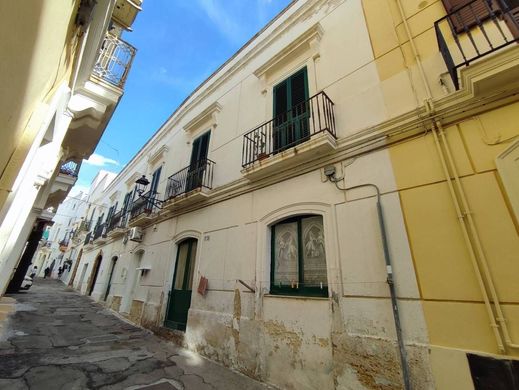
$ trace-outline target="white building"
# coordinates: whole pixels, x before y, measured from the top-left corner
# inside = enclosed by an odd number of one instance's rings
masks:
[[[97,212],[90,240],[86,239],[74,286],[134,322],[183,343],[187,347],[251,376],[287,389],[352,389],[381,388],[450,389],[473,389],[470,358],[506,363],[517,357],[516,344],[507,336],[505,319],[495,326],[498,303],[486,299],[486,286],[474,253],[477,224],[481,229],[485,248],[499,274],[499,292],[509,298],[505,312],[511,328],[518,329],[515,312],[519,297],[511,282],[519,270],[500,265],[503,258],[509,265],[518,243],[514,220],[503,199],[507,196],[496,181],[495,155],[503,152],[518,134],[503,117],[517,111],[519,49],[507,32],[506,43],[482,61],[450,67],[446,52],[468,42],[464,29],[450,31],[456,38],[443,43],[434,21],[449,21],[459,13],[439,1],[405,2],[398,0],[296,0],[208,78],[177,109],[95,201],[106,210]],[[500,20],[492,10],[485,20],[503,30],[510,23],[508,8],[500,9]],[[504,135],[483,143],[479,134],[495,130],[481,123],[498,123]],[[469,188],[473,209],[466,208],[463,187]],[[481,28],[482,23],[463,14],[462,22]],[[462,320],[470,321],[470,329],[461,327]],[[466,219],[477,214],[476,225]]]
[[[5,145],[0,154],[0,295],[4,294],[9,285],[12,291],[16,291],[22,280],[46,225],[54,216],[49,210],[56,207],[63,201],[74,184],[83,159],[87,159],[93,152],[118,104],[136,50],[120,37],[124,30],[129,30],[140,8],[141,0],[70,1],[65,6],[61,0],[50,0],[43,2],[2,2],[0,7],[1,49],[4,58],[1,75],[4,94],[0,96],[0,126]]]

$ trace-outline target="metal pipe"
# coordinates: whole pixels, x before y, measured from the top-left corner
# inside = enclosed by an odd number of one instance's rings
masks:
[[[377,213],[379,225],[381,233],[382,243],[386,268],[387,278],[386,280],[389,287],[393,315],[399,350],[399,354],[405,390],[411,390],[412,388],[410,383],[408,362],[402,332],[399,309],[393,277],[393,271],[390,253],[389,250],[385,225],[379,187],[374,184],[369,183],[343,188],[339,187],[338,182],[340,180],[335,178],[335,173],[334,173],[328,177],[330,181],[334,183],[337,188],[342,191],[346,191],[361,188],[370,187],[376,189],[377,203]]]
[[[437,125],[442,142],[444,144],[448,162],[453,172],[454,179],[459,195],[463,209],[463,214],[469,229],[480,264],[495,308],[497,313],[497,320],[500,324],[505,340],[506,345],[511,348],[519,348],[518,344],[512,342],[497,292],[488,264],[488,261],[482,247],[481,241],[470,210],[468,204],[465,192],[462,186],[460,177],[458,172],[446,137],[444,133],[443,128],[439,122]],[[477,263],[478,268],[477,272],[481,273],[481,270]],[[502,351],[505,352],[504,347]]]
[[[491,322],[490,325],[495,336],[499,351],[503,353],[506,352],[490,301],[485,283],[486,282],[490,291],[497,314],[497,318],[504,336],[506,345],[510,348],[519,349],[519,344],[512,342],[504,314],[503,314],[496,290],[481,243],[478,232],[469,209],[468,204],[452,154],[440,120],[436,119],[433,123],[432,132],[453,203],[455,207],[466,244],[481,292],[483,296],[487,313]],[[427,98],[425,103],[430,117],[434,116],[435,112],[433,97],[412,35],[400,0],[396,0],[400,13],[420,75],[425,87]],[[457,194],[452,185],[451,176],[444,153],[439,142],[437,132],[439,133],[445,148],[450,167],[456,184]],[[483,270],[482,274],[476,256],[476,251]],[[467,232],[471,232],[472,240]],[[463,209],[459,206],[461,202]]]
[[[469,257],[475,273],[479,288],[483,296],[484,303],[490,322],[490,327],[492,328],[500,353],[505,351],[502,338],[499,332],[498,327],[484,283],[483,278],[478,265],[474,249],[469,236],[467,228],[464,221],[464,214],[461,208],[454,189],[449,172],[439,141],[436,128],[434,128],[432,132],[436,148],[439,155],[441,164],[455,209],[457,217],[465,243],[469,253]]]

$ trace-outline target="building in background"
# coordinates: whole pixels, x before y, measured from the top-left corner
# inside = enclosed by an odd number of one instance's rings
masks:
[[[58,208],[52,220],[52,226],[47,229],[46,237],[42,237],[39,248],[33,258],[33,265],[37,266],[39,271],[37,276],[43,276],[43,270],[48,267],[51,269],[51,276],[58,277],[58,269],[61,267],[64,271],[61,277],[63,281],[69,278],[71,267],[73,263],[72,259],[77,257],[76,248],[78,242],[77,238],[80,234],[82,225],[87,211],[87,206],[88,194],[80,193],[63,201]]]
[[[140,0],[75,0],[64,3],[58,0],[49,1],[3,2],[0,6],[0,26],[2,61],[1,83],[3,92],[0,98],[0,126],[4,146],[0,154],[0,296],[9,288],[10,292],[18,289],[44,230],[53,216],[52,211],[63,201],[74,184],[82,161],[92,154],[123,93],[124,85],[136,50],[121,38],[122,31],[129,30],[140,8]]]
[[[519,88],[518,3],[513,0],[493,1],[301,0],[295,1],[204,82],[180,106],[116,178],[94,200],[100,208],[84,244],[73,286],[134,322],[184,343],[187,347],[250,376],[288,389],[371,389],[375,388],[454,389],[513,388],[519,354],[518,225],[519,199]]]

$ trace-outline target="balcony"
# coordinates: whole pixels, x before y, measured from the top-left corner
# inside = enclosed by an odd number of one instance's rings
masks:
[[[460,81],[458,75],[458,70],[463,67],[467,67],[482,58],[490,55],[518,41],[519,37],[519,7],[510,9],[511,0],[474,0],[455,10],[435,22],[435,30],[439,48],[454,86],[456,90],[460,89]]]
[[[283,169],[289,168],[336,149],[336,135],[334,109],[334,104],[324,91],[296,105],[287,111],[266,122],[244,135],[242,155],[242,174],[250,179],[266,176]]]
[[[185,205],[197,202],[206,199],[208,195],[208,191],[212,189],[214,162],[208,159],[204,159],[182,169],[169,177],[166,190],[164,209],[171,209],[179,205]]]
[[[141,226],[145,225],[156,218],[158,209],[154,202],[157,198],[158,193],[149,191],[134,201],[130,212],[128,227]]]
[[[61,165],[59,172],[60,174],[67,175],[73,177],[77,177],[79,173],[80,165],[74,161],[69,161]]]
[[[78,230],[78,232],[82,231],[84,232],[88,232],[90,229],[91,225],[91,221],[82,220],[80,224]]]
[[[58,245],[59,245],[59,251],[63,253],[67,251],[69,245],[69,241],[68,239],[64,239],[60,241]]]
[[[106,234],[106,227],[107,229],[106,223],[102,223],[98,225],[97,225],[94,230],[93,239],[96,243],[102,243],[106,242],[107,235]]]
[[[108,237],[115,237],[123,235],[125,233],[126,229],[128,213],[124,212],[124,210],[120,210],[120,211],[116,213],[112,216],[108,225],[107,232]]]
[[[88,232],[86,236],[85,235],[84,246],[91,245],[93,240],[93,234],[92,232]]]
[[[132,64],[136,51],[134,47],[123,40],[107,32],[93,70],[93,75],[114,86],[122,89],[124,85]]]
[[[73,186],[76,182],[81,164],[79,164],[71,160],[61,165],[51,187],[47,201],[44,208],[54,207],[57,208],[60,203],[64,201]]]

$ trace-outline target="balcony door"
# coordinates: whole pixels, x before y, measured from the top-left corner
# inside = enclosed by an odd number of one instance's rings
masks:
[[[293,146],[301,142],[305,139],[309,137],[309,111],[307,105],[307,101],[309,97],[308,88],[307,70],[306,67],[275,86],[273,92],[273,107],[274,119],[273,138],[274,154]]]
[[[152,211],[154,203],[153,200],[156,196],[160,178],[161,171],[162,167],[160,167],[154,171],[152,178],[149,194],[150,199],[147,204],[146,206],[146,210]]]
[[[171,328],[185,331],[186,327],[188,314],[191,302],[193,279],[194,270],[197,246],[197,240],[193,238],[189,238],[179,244],[177,253],[173,283],[169,296],[168,305],[166,314],[165,325]]]
[[[186,193],[202,186],[205,171],[207,164],[207,160],[210,137],[210,130],[194,140],[193,145],[186,183]]]

